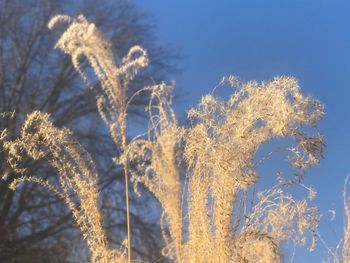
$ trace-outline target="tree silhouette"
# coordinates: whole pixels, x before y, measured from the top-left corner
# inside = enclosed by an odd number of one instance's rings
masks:
[[[100,81],[92,80],[87,88],[75,70],[68,56],[63,56],[53,49],[60,30],[51,33],[47,27],[48,20],[55,14],[64,12],[72,15],[83,13],[105,32],[112,44],[112,50],[118,50],[118,54],[123,55],[136,43],[145,46],[149,52],[150,66],[130,83],[130,93],[163,78],[176,69],[170,65],[173,57],[170,52],[156,44],[151,24],[144,15],[131,4],[125,1],[101,1],[97,2],[86,0],[77,2],[63,1],[0,0],[0,112],[5,113],[0,120],[0,128],[7,131],[9,138],[13,139],[18,136],[21,124],[27,114],[35,110],[48,112],[52,117],[54,124],[59,127],[65,126],[70,128],[78,139],[91,154],[101,175],[98,184],[102,193],[103,207],[108,237],[116,247],[125,237],[125,206],[123,201],[109,197],[124,191],[122,171],[115,170],[111,157],[117,155],[119,150],[114,147],[108,135],[108,130],[98,117],[95,98],[100,92]],[[52,257],[58,262],[74,261],[71,251],[76,240],[77,233],[69,211],[60,199],[35,184],[25,184],[15,192],[8,189],[8,184],[20,176],[6,164],[6,153],[0,151],[1,172],[7,179],[0,181],[0,260],[6,262],[53,262]],[[135,241],[135,253],[151,259],[159,253],[159,238],[154,230],[158,224],[148,219],[146,209],[139,208],[131,211],[131,219],[139,229],[133,229]],[[52,168],[44,163],[35,163],[28,159],[25,164],[30,174],[57,184]],[[128,114],[139,119],[142,114],[140,110],[147,101],[147,96],[135,98]],[[81,59],[81,66],[84,70],[88,64]]]

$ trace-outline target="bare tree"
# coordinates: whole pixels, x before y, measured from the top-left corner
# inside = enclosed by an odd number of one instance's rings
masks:
[[[117,50],[120,56],[124,56],[132,45],[141,44],[149,51],[150,67],[143,71],[130,85],[130,93],[159,79],[164,79],[174,69],[169,62],[173,59],[168,51],[156,45],[151,24],[143,14],[127,1],[99,1],[98,5],[93,1],[88,0],[76,1],[73,5],[70,1],[28,0],[0,0],[0,112],[4,113],[0,119],[0,130],[6,129],[10,139],[17,137],[25,116],[36,109],[50,113],[57,127],[67,126],[73,131],[75,136],[91,154],[102,177],[99,182],[102,198],[102,208],[106,215],[104,219],[111,243],[117,246],[125,237],[125,206],[122,193],[118,198],[118,192],[124,193],[122,172],[115,169],[111,157],[119,153],[111,142],[107,129],[100,120],[97,113],[95,98],[100,92],[100,85],[98,80],[90,82],[88,88],[81,80],[71,63],[70,58],[63,56],[52,48],[58,36],[47,30],[47,22],[53,15],[63,12],[74,15],[82,13],[103,30],[111,41],[113,50]],[[74,229],[74,224],[70,212],[60,199],[34,184],[24,184],[16,192],[10,191],[7,185],[20,175],[7,166],[5,154],[2,150],[0,157],[1,172],[5,179],[0,181],[0,260],[6,262],[53,262],[53,253],[57,262],[75,261],[72,252],[72,241],[78,233]],[[160,244],[158,234],[153,230],[158,228],[150,211],[154,204],[149,207],[137,207],[137,201],[132,194],[133,209],[131,213],[134,253],[151,260],[158,256]],[[56,183],[53,169],[43,163],[34,162],[28,159],[25,164],[30,174]],[[140,116],[139,110],[147,99],[141,97],[135,99],[129,113],[135,117]],[[82,68],[86,67],[86,61],[81,61]],[[147,194],[142,199],[150,198]]]

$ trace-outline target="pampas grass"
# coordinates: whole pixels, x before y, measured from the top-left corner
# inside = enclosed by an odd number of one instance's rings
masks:
[[[322,104],[311,98],[303,96],[296,80],[291,77],[277,77],[268,82],[252,82],[241,83],[233,75],[223,79],[219,86],[229,85],[232,93],[227,101],[220,100],[214,92],[203,97],[198,106],[188,111],[189,127],[181,127],[172,108],[172,91],[175,85],[162,83],[144,89],[128,97],[129,83],[148,62],[147,52],[140,46],[132,46],[124,58],[118,59],[112,52],[107,38],[81,14],[76,19],[62,14],[51,19],[48,25],[51,30],[57,23],[65,23],[67,28],[55,45],[71,57],[74,66],[84,80],[89,81],[89,77],[80,67],[81,59],[86,59],[101,83],[102,90],[96,100],[98,111],[105,122],[116,145],[121,151],[121,155],[115,158],[116,163],[122,166],[125,174],[127,218],[127,249],[111,250],[107,243],[99,206],[98,175],[90,156],[74,138],[70,130],[54,127],[48,114],[36,111],[27,116],[18,139],[9,142],[6,138],[6,130],[1,136],[11,169],[23,175],[11,183],[13,190],[22,182],[32,182],[42,185],[63,199],[69,207],[90,249],[92,262],[132,262],[131,249],[128,188],[130,179],[136,190],[140,184],[152,192],[162,206],[163,211],[161,226],[165,244],[163,255],[176,262],[263,262],[281,262],[280,250],[283,242],[288,241],[303,245],[307,244],[310,251],[315,248],[320,217],[317,208],[309,205],[309,198],[297,200],[285,191],[285,187],[300,184],[307,170],[318,164],[323,154],[323,139],[316,129],[317,122],[324,116]],[[276,138],[290,138],[295,144],[288,147],[290,164],[297,172],[292,180],[287,180],[280,173],[276,187],[256,194],[256,199],[249,201],[248,196],[258,181],[256,155],[261,145]],[[149,128],[147,132],[128,141],[126,132],[127,112],[131,100],[145,90],[151,93],[148,110],[149,118]],[[24,163],[26,155],[35,160],[45,158],[57,171],[60,183],[59,188],[44,180],[27,175]],[[343,259],[348,261],[349,233],[347,226],[344,242]],[[347,219],[349,207],[347,200],[345,204]]]

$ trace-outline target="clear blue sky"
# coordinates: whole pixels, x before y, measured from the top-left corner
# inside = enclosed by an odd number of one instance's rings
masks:
[[[160,42],[164,44],[170,44],[180,49],[184,58],[180,64],[184,71],[175,78],[178,88],[187,93],[182,104],[177,106],[178,112],[197,104],[201,96],[210,91],[223,75],[234,74],[242,80],[268,80],[277,75],[290,75],[297,78],[304,94],[317,98],[325,105],[326,115],[320,125],[320,131],[324,134],[327,147],[325,157],[321,164],[307,175],[305,183],[316,188],[319,194],[315,201],[323,215],[320,232],[331,247],[335,246],[342,233],[343,222],[342,189],[345,177],[350,171],[350,15],[350,1],[328,0],[274,0],[228,0],[224,1],[188,0],[133,0],[137,5],[152,17],[156,27],[156,32]],[[308,253],[303,249],[298,249],[295,262],[320,262],[327,257],[322,243],[314,253]],[[336,209],[337,219],[330,223],[328,209]]]

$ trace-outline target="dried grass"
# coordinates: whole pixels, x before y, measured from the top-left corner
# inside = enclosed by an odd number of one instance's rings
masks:
[[[230,84],[233,93],[227,101],[221,101],[212,94],[204,96],[198,106],[187,113],[192,124],[188,127],[180,127],[171,105],[173,85],[161,84],[144,88],[152,93],[149,105],[150,126],[146,136],[139,136],[128,142],[126,132],[127,109],[130,102],[139,92],[127,98],[128,85],[140,69],[148,64],[147,52],[142,48],[134,45],[122,60],[116,62],[105,36],[82,15],[76,18],[60,15],[53,18],[49,24],[50,29],[60,21],[69,25],[55,46],[71,56],[74,67],[85,80],[89,77],[80,68],[80,57],[86,58],[99,79],[103,92],[97,99],[99,112],[109,129],[116,146],[121,149],[121,156],[115,161],[124,167],[127,190],[130,175],[136,191],[139,183],[149,189],[159,201],[163,209],[162,229],[166,245],[163,254],[177,262],[280,262],[281,243],[288,240],[303,245],[310,236],[309,250],[315,249],[319,219],[317,208],[309,206],[309,199],[296,200],[284,191],[285,187],[301,183],[305,172],[311,167],[319,163],[323,153],[323,140],[315,127],[324,114],[322,105],[317,101],[302,95],[296,80],[291,77],[278,77],[266,83],[251,82],[241,83],[232,76],[223,79],[219,86]],[[25,119],[20,137],[13,141],[6,141],[6,133],[1,135],[11,168],[24,176],[12,182],[13,189],[23,180],[40,184],[61,197],[69,206],[90,248],[93,262],[122,262],[131,261],[131,246],[129,233],[127,257],[123,247],[119,251],[109,249],[102,225],[97,184],[98,176],[90,156],[74,139],[71,131],[54,127],[46,113],[34,112]],[[258,200],[247,209],[247,195],[259,179],[257,175],[255,156],[262,144],[278,137],[291,137],[296,144],[287,149],[291,152],[289,159],[291,166],[298,172],[293,180],[285,180],[281,174],[276,187],[258,194]],[[58,171],[61,186],[60,190],[42,179],[27,176],[23,161],[25,156],[29,156],[35,160],[45,158]],[[343,258],[349,261],[349,228],[347,226],[344,243]],[[186,185],[181,180],[181,160],[186,164]],[[345,201],[346,214],[349,219],[349,203]],[[125,199],[128,207],[128,191]]]

